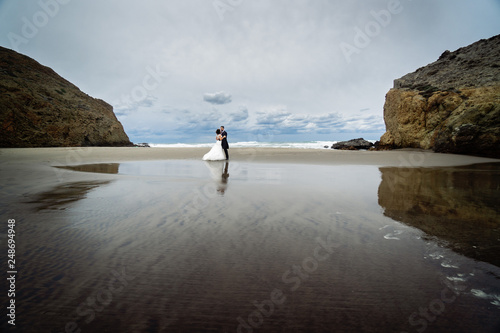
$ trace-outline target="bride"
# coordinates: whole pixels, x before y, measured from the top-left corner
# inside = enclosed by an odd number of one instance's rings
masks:
[[[220,129],[216,129],[216,140],[217,140],[215,144],[208,153],[207,153],[203,156],[203,160],[210,161],[220,160],[224,160],[227,158],[226,157],[221,145],[221,141],[222,139],[220,133]]]

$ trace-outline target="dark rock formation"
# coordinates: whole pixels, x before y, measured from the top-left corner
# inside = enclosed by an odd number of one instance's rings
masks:
[[[42,65],[30,58],[8,49],[0,47],[0,147],[51,147],[74,146],[128,146],[132,145],[121,124],[114,114],[112,106],[101,100],[93,98],[84,93],[71,83],[61,77],[51,69]]]
[[[359,139],[352,139],[348,141],[344,141],[338,142],[332,145],[331,147],[332,149],[347,150],[368,149],[370,149],[373,145],[374,144],[362,138],[357,138]]]
[[[144,147],[148,148],[151,146],[147,143],[137,143],[133,145],[136,147]]]
[[[472,258],[490,263],[500,267],[500,207],[498,203],[500,199],[500,163],[493,163],[445,168],[406,168],[386,167],[380,168],[382,180],[378,190],[378,203],[384,210],[384,215],[413,227],[419,228],[426,233],[428,238],[436,238],[444,245],[449,247],[457,252]]]
[[[380,151],[387,150],[391,150],[392,148],[391,146],[387,145],[382,145],[380,141],[376,141],[371,149],[372,150]]]
[[[445,51],[437,61],[394,81],[394,88],[387,93],[384,108],[384,118],[387,132],[381,137],[381,146],[389,146],[395,148],[415,148],[432,149],[438,152],[456,153],[495,157],[500,157],[500,35],[481,41],[453,52]]]

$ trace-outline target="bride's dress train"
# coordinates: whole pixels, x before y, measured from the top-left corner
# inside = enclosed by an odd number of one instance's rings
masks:
[[[209,152],[204,155],[202,159],[208,161],[223,160],[227,159],[221,145],[221,141],[216,141],[216,142]]]

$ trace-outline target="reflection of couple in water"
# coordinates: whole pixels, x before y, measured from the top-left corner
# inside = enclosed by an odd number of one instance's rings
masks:
[[[229,161],[224,162],[205,162],[211,173],[212,178],[217,181],[217,192],[222,195],[226,192],[229,175],[228,171],[229,165]]]

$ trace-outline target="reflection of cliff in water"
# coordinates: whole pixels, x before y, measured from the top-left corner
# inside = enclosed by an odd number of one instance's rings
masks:
[[[118,163],[100,163],[98,164],[88,164],[72,166],[55,166],[58,168],[71,170],[75,171],[86,172],[99,173],[114,174],[118,174],[119,172],[119,168],[120,164]]]
[[[38,194],[33,200],[27,203],[32,203],[37,204],[36,211],[49,210],[64,210],[70,204],[76,202],[85,198],[88,192],[100,186],[109,184],[111,181],[83,181],[81,182],[76,182],[61,184],[46,192]]]
[[[432,237],[436,237],[447,246],[460,253],[474,259],[488,262],[500,267],[500,162],[457,167],[425,168],[407,168],[381,167],[382,180],[378,190],[379,205],[384,209],[384,215],[406,224],[420,229]]]

